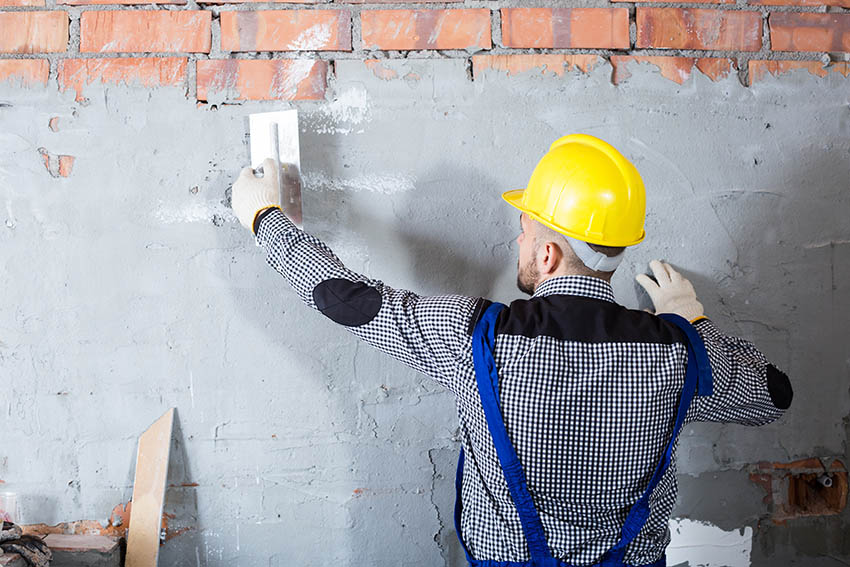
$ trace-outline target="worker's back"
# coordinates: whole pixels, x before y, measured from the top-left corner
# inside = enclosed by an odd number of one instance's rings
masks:
[[[592,564],[617,542],[628,511],[646,488],[670,437],[685,376],[687,353],[684,334],[675,326],[649,313],[627,309],[615,303],[609,283],[596,278],[572,276],[551,279],[541,284],[530,300],[515,301],[499,315],[495,328],[494,356],[498,370],[501,410],[508,433],[524,469],[530,491],[553,555],[573,564]],[[458,369],[462,377],[457,384],[458,406],[468,463],[464,470],[462,532],[471,555],[506,561],[528,559],[525,539],[493,445],[477,393],[471,358]],[[675,465],[668,469],[650,499],[650,518],[625,555],[628,564],[650,564],[661,556],[669,541],[667,522],[676,498]],[[781,414],[772,404],[768,392],[758,388],[754,366],[748,392],[741,392],[724,407],[745,422],[764,423]],[[707,347],[714,366],[719,366],[726,347],[709,320],[696,326],[709,332]],[[747,349],[756,363],[765,360],[749,343],[731,338],[739,349]],[[714,419],[699,412],[705,404],[694,401],[689,419]],[[718,379],[719,395],[729,385],[728,367]],[[737,369],[737,380],[748,374]]]
[[[287,279],[305,303],[389,355],[434,378],[456,394],[462,444],[455,523],[470,565],[589,565],[603,558],[606,565],[660,567],[668,540],[667,521],[676,497],[674,448],[677,435],[685,419],[761,424],[774,420],[791,404],[791,383],[750,342],[723,335],[706,317],[691,283],[668,264],[651,260],[654,279],[639,273],[635,279],[651,297],[657,316],[617,306],[609,282],[627,248],[644,240],[645,188],[636,168],[611,145],[591,136],[579,134],[558,138],[537,165],[526,188],[504,192],[503,199],[521,211],[516,286],[533,298],[512,303],[506,310],[483,299],[459,295],[419,296],[349,270],[323,242],[297,228],[281,211],[274,175],[258,180],[247,167],[234,185],[234,211],[267,250],[267,261]]]
[[[514,302],[496,321],[494,354],[503,415],[508,435],[528,479],[533,506],[541,517],[546,543],[553,556],[575,565],[593,564],[619,539],[627,512],[647,486],[664,447],[672,436],[672,424],[685,376],[686,350],[681,332],[657,316],[616,305],[610,284],[601,278],[564,274],[539,283],[531,300]],[[283,214],[273,209],[261,223],[257,239],[268,248],[268,261],[289,281],[305,302],[369,343],[443,384],[456,395],[461,439],[466,455],[459,500],[461,536],[471,557],[502,561],[526,561],[528,546],[485,420],[473,365],[472,331],[489,302],[480,298],[457,295],[423,297],[349,271],[320,240],[295,228]],[[694,398],[687,415],[689,419],[760,425],[776,419],[791,402],[790,382],[750,342],[723,335],[699,311],[699,317],[688,318],[704,341],[714,379],[712,395]],[[650,517],[626,551],[625,559],[628,564],[649,565],[661,557],[668,542],[667,519],[676,497],[675,467],[668,469],[649,499]]]

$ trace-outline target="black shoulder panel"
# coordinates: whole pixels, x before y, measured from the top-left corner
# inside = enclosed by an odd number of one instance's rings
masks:
[[[314,302],[320,311],[331,320],[342,325],[355,327],[363,325],[374,319],[382,305],[382,296],[378,290],[362,282],[355,282],[344,279],[336,278],[323,281],[315,287],[312,294]]]
[[[768,389],[772,402],[777,409],[785,410],[790,407],[793,397],[793,391],[788,376],[770,363],[767,367],[767,379]]]
[[[684,334],[678,327],[646,312],[628,309],[620,305],[599,299],[570,295],[552,295],[512,302],[508,310],[503,311],[497,322],[497,333],[519,335],[532,338],[543,335],[557,339],[592,343],[607,342],[627,342],[673,344],[687,342]]]
[[[474,331],[476,325],[487,309],[492,303],[491,301],[478,297],[476,300],[470,320],[467,328],[467,332],[470,336],[473,335]]]

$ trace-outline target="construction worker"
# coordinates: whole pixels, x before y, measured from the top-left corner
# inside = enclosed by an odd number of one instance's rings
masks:
[[[663,566],[669,538],[668,520],[677,495],[675,452],[677,435],[684,421],[711,421],[758,425],[776,420],[790,404],[793,395],[788,378],[747,341],[725,335],[706,317],[690,282],[666,263],[650,262],[654,280],[642,274],[636,277],[651,297],[657,314],[628,309],[616,303],[609,281],[628,247],[644,240],[645,192],[636,168],[614,148],[598,138],[579,134],[557,139],[537,165],[525,189],[507,192],[502,197],[521,211],[517,286],[532,297],[505,305],[463,295],[421,296],[352,272],[317,238],[297,228],[280,208],[275,174],[258,178],[246,167],[233,185],[232,206],[239,220],[266,250],[268,263],[287,279],[305,303],[389,355],[430,376],[455,393],[462,448],[457,480],[456,529],[470,565],[485,567],[542,566]],[[263,170],[274,173],[274,161],[266,160]]]

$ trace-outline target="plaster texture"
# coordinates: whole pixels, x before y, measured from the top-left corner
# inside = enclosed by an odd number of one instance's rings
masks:
[[[197,104],[181,88],[89,87],[86,104],[54,88],[29,91],[6,84],[0,86],[0,458],[0,480],[19,493],[24,523],[101,519],[131,495],[137,436],[170,406],[178,409],[166,506],[173,536],[161,550],[162,564],[178,566],[269,565],[462,565],[452,523],[453,479],[457,446],[453,401],[437,384],[370,348],[297,300],[229,210],[229,186],[248,159],[247,114],[287,108],[287,103]],[[489,71],[471,82],[465,60],[387,60],[399,78],[382,80],[359,60],[337,61],[327,101],[300,103],[305,227],[327,242],[349,266],[393,285],[429,294],[448,292],[515,300],[517,214],[499,199],[500,191],[522,187],[549,143],[569,132],[601,136],[633,160],[648,186],[647,239],[631,251],[612,282],[620,303],[636,308],[650,305],[632,278],[654,257],[668,259],[691,279],[707,312],[726,332],[751,339],[792,378],[795,402],[784,419],[763,428],[699,424],[685,428],[679,447],[681,486],[677,530],[697,534],[696,524],[731,533],[742,565],[839,565],[850,561],[847,514],[772,524],[763,492],[747,478],[750,464],[813,457],[847,457],[850,287],[850,91],[840,77],[817,78],[802,72],[744,87],[734,75],[715,83],[697,73],[680,87],[647,66],[633,66],[631,78],[615,87],[607,62],[586,75],[512,77]],[[691,553],[690,565],[709,564],[713,540],[675,542],[677,557]],[[75,158],[69,177],[52,177],[38,148]],[[58,132],[47,126],[58,115]]]

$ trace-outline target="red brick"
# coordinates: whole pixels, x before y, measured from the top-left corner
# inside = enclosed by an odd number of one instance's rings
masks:
[[[67,13],[63,11],[28,11],[24,12],[12,12],[0,13],[0,52],[11,53],[37,53],[60,52],[66,51],[69,38],[69,18]]]
[[[617,84],[632,75],[627,68],[628,63],[632,61],[651,64],[658,68],[662,76],[681,85],[689,79],[695,68],[714,81],[727,77],[738,66],[734,60],[726,58],[702,58],[680,57],[650,56],[611,56],[611,63],[614,69],[613,82]]]
[[[223,51],[288,51],[351,50],[351,35],[350,12],[346,10],[271,10],[267,11],[226,11],[221,13],[221,43]]]
[[[170,11],[166,10],[138,10],[114,11],[83,11],[81,18],[81,52],[209,52],[211,39],[211,12],[187,10]]]
[[[39,147],[37,150],[43,159],[44,165],[47,171],[50,172],[50,155],[48,151],[43,147]]]
[[[164,58],[109,58],[87,59],[66,59],[59,62],[58,80],[60,92],[72,87],[76,92],[76,100],[82,100],[85,87],[93,83],[120,84],[137,84],[144,87],[177,86],[185,84],[186,79],[187,59],[179,57],[166,57]]]
[[[750,84],[763,80],[768,73],[774,76],[778,76],[787,73],[796,69],[804,69],[813,75],[824,77],[833,72],[838,73],[846,77],[850,76],[850,64],[843,62],[834,63],[825,68],[820,61],[778,60],[751,60],[749,63],[749,78]]]
[[[773,478],[770,474],[750,473],[749,477],[751,481],[764,489],[766,493],[763,499],[763,503],[769,505],[773,504]]]
[[[263,3],[267,3],[269,0],[198,0],[198,4],[240,4]],[[284,4],[311,4],[324,3],[328,0],[275,0],[275,4],[281,3]]]
[[[197,99],[203,101],[209,100],[210,95],[223,93],[226,100],[314,100],[323,98],[326,85],[328,65],[327,61],[294,59],[276,60],[228,60],[202,60],[197,62]]]
[[[58,172],[61,177],[69,177],[72,171],[75,159],[74,156],[66,155],[59,155],[59,165]]]
[[[737,0],[689,0],[689,3],[710,4],[735,4]],[[667,2],[670,0],[610,0],[613,2],[625,2],[646,3],[650,3]]]
[[[506,8],[501,10],[503,43],[506,47],[527,48],[604,48],[625,49],[630,47],[628,8]]]
[[[824,471],[825,469],[822,461],[818,458],[808,458],[786,463],[777,462],[773,463],[773,468],[777,470],[788,470],[797,472],[808,471]]]
[[[100,5],[119,4],[128,5],[132,4],[137,5],[168,4],[176,4],[183,5],[187,4],[187,0],[57,0],[57,4],[70,5]]]
[[[813,7],[820,6],[837,6],[846,8],[850,7],[850,0],[748,0],[748,4],[755,5],[772,5],[795,6],[809,6]]]
[[[515,55],[477,55],[472,57],[473,69],[473,78],[477,78],[482,73],[490,69],[506,73],[510,76],[534,70],[538,70],[540,74],[550,73],[562,77],[566,71],[572,71],[577,69],[588,74],[594,67],[604,61],[598,55],[588,54],[517,54]]]
[[[50,153],[45,147],[39,147],[37,150],[43,159],[44,165],[49,174],[53,177],[69,177],[72,171],[75,159],[74,156],[66,155],[61,155],[57,156]],[[25,533],[30,533],[26,529],[31,526],[26,526],[25,529]]]
[[[344,2],[350,4],[396,4],[400,3],[399,0],[335,0],[338,2]],[[414,3],[418,4],[437,3],[442,4],[449,3],[462,2],[465,0],[404,0],[404,3]]]
[[[23,87],[40,86],[46,86],[48,81],[49,71],[49,64],[47,60],[39,59],[20,59],[14,60],[8,59],[0,60],[0,82],[10,81],[18,84]]]
[[[37,6],[42,7],[46,5],[45,0],[0,0],[0,7],[28,7]]]
[[[435,9],[433,10],[365,10],[361,12],[362,36],[363,48],[368,49],[399,50],[448,49],[473,49],[478,48],[489,49],[491,45],[490,9]]]
[[[397,70],[387,67],[382,60],[376,59],[368,59],[364,61],[364,65],[377,77],[384,80],[391,80],[400,77]]]
[[[810,51],[823,52],[850,51],[850,14],[826,13],[827,14],[782,12],[771,14],[769,18],[771,49],[777,51]]]
[[[652,8],[637,7],[637,48],[655,48],[715,50],[757,51],[761,48],[762,21],[760,12],[748,11],[728,11],[708,9]]]

